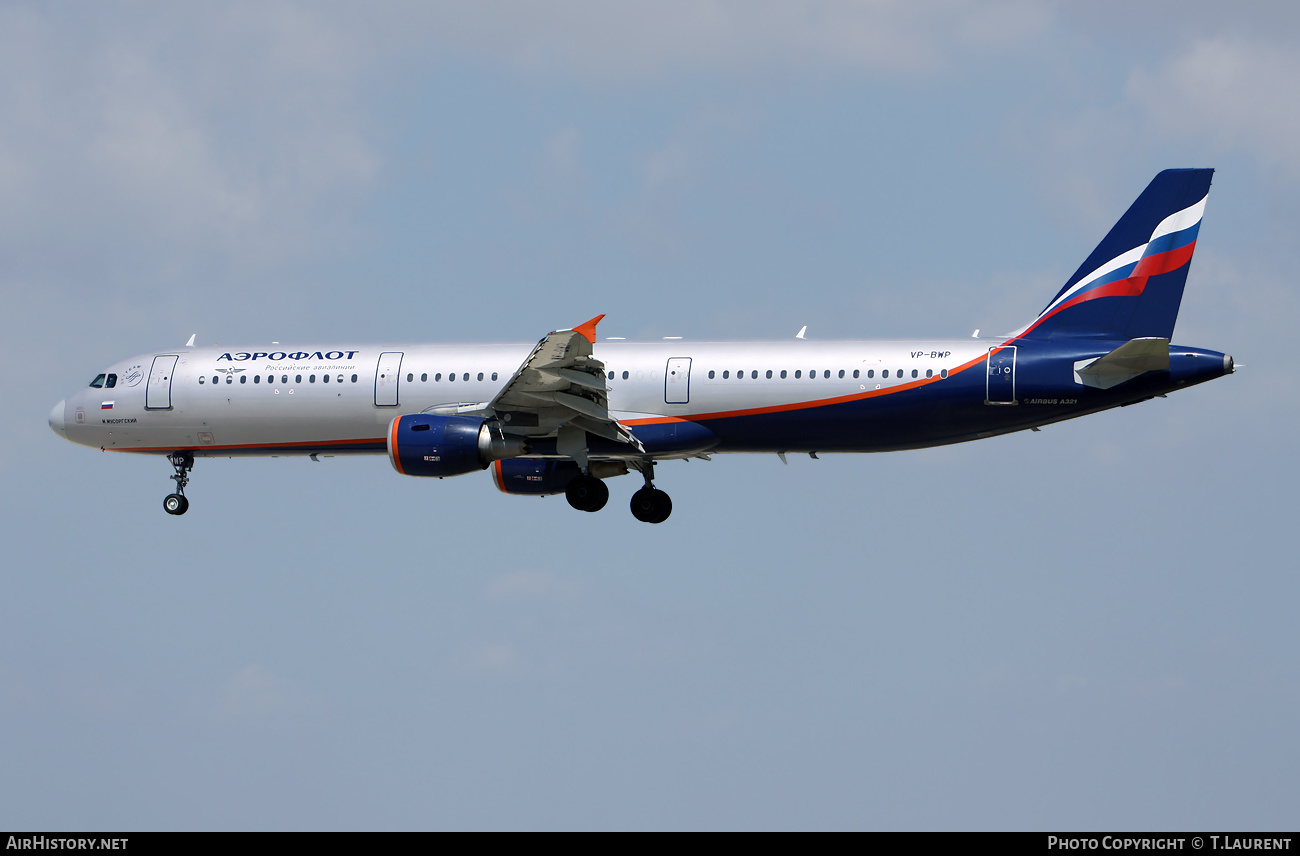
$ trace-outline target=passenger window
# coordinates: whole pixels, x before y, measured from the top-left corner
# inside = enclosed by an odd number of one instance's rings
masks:
[[[260,384],[260,375],[254,375],[253,378],[253,382],[256,384]]]
[[[811,370],[809,374],[809,379],[815,379],[817,374],[816,370]]]
[[[824,378],[829,380],[830,376],[830,370],[825,370],[824,373]],[[841,375],[842,377],[842,373],[841,371]]]
[[[912,378],[917,378],[919,375],[919,370],[915,369],[913,369],[911,373]]]
[[[421,382],[427,382],[428,378],[428,377],[427,373],[422,373],[421,378]]]
[[[767,370],[766,373],[766,378],[770,380],[773,376],[773,374],[772,370]]]
[[[453,373],[449,373],[448,376],[448,382],[455,382],[457,376]]]
[[[226,384],[231,384],[233,383],[233,379],[231,375],[227,375],[225,379]]]
[[[330,378],[328,374],[324,374],[323,376],[322,374],[322,382],[326,383],[330,382]]]
[[[786,379],[787,377],[787,371],[785,370],[781,370],[780,374],[780,378],[782,379]]]
[[[243,384],[247,382],[247,376],[245,375],[240,375],[239,380],[241,384]]]
[[[467,372],[463,374],[462,380],[467,382],[469,379],[469,372],[468,374]]]
[[[622,374],[622,379],[626,380],[629,379],[629,372],[627,371],[623,371]]]
[[[860,371],[855,369],[853,373],[853,378],[857,380],[860,376]]]
[[[887,378],[891,375],[889,375],[889,370],[885,369],[887,370],[882,370],[881,375],[882,378]]]
[[[205,376],[199,376],[198,381],[201,385],[205,384],[206,378]]]
[[[723,372],[723,378],[725,379],[729,379],[730,375],[729,370]]]
[[[946,369],[941,369],[940,373],[940,377],[944,379],[948,378],[948,370]]]
[[[710,370],[708,374],[708,378],[711,379],[715,379],[715,372],[714,370]]]
[[[845,377],[845,371],[843,370],[839,370],[838,375],[838,377],[842,379],[843,378]]]
[[[477,380],[479,381],[483,381],[484,379],[484,373],[480,372],[477,375]]]
[[[302,382],[302,374],[301,376],[300,374],[295,376],[295,383],[297,384],[301,384]]]
[[[933,370],[931,369],[927,369],[926,372],[926,377],[928,378],[932,378],[933,376]]]
[[[339,383],[343,383],[344,381],[344,377],[342,374],[338,374],[336,382]]]
[[[494,371],[491,375],[491,380],[496,381],[498,380],[498,373]],[[611,379],[613,375],[611,371]]]
[[[214,384],[218,384],[219,380],[218,376],[213,376],[212,379],[212,383]]]
[[[758,374],[757,370],[752,370],[751,373],[751,379],[756,379],[758,378]]]
[[[316,376],[315,374],[311,374],[310,376],[309,374],[309,382],[314,384],[316,381]]]
[[[435,376],[435,382],[441,382],[442,378],[442,374],[440,373],[436,373]]]
[[[106,378],[106,374],[98,374],[89,385],[92,388],[103,388],[104,383]]]
[[[794,375],[796,379],[800,379],[802,376],[801,370],[796,370]]]
[[[358,375],[352,373],[351,378],[351,382],[355,384],[358,380]]]
[[[612,380],[615,378],[615,372],[609,370],[607,379]],[[494,381],[496,378],[496,374],[494,371],[493,376]]]

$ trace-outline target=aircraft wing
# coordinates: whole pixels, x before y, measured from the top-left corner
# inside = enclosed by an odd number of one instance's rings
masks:
[[[640,453],[645,449],[630,432],[609,414],[605,366],[593,356],[596,324],[605,316],[600,315],[573,329],[552,332],[540,341],[526,360],[488,405],[487,410],[499,417],[505,433],[523,436],[557,436],[557,451],[578,458],[586,458],[586,432],[614,441],[626,443]]]

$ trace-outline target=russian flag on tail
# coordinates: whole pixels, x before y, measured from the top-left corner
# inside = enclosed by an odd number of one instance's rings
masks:
[[[1206,202],[1213,169],[1177,169],[1160,172],[1035,321],[1016,336],[1020,338],[1038,339],[1081,337],[1120,340],[1148,337],[1171,338]]]

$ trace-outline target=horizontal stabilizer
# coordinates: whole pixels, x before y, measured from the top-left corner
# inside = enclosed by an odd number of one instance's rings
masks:
[[[1169,353],[1169,339],[1152,337],[1133,339],[1105,355],[1095,359],[1076,362],[1074,373],[1076,382],[1097,389],[1109,389],[1149,371],[1168,371],[1170,366]]]

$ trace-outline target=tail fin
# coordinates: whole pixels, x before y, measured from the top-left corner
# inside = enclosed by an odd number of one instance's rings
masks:
[[[1121,340],[1145,337],[1171,339],[1212,177],[1213,169],[1173,169],[1160,172],[1033,323],[1016,335],[1021,338],[1042,339],[1082,337]]]

